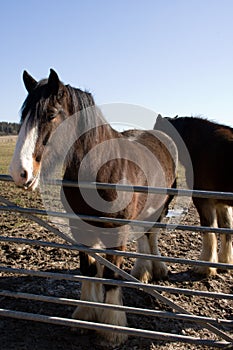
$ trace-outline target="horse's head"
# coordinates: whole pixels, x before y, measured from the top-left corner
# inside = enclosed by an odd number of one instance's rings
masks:
[[[168,124],[168,122],[172,124],[172,125],[177,124],[177,120],[178,122],[181,118],[177,117],[179,116],[177,114],[174,118],[168,117],[162,117],[162,115],[160,114],[158,114],[154,127],[155,130],[160,130],[166,132],[166,127]]]
[[[23,79],[28,95],[22,107],[21,126],[15,150],[10,167],[10,173],[17,185],[32,190],[37,188],[42,161],[45,148],[49,141],[52,134],[61,122],[73,113],[72,106],[69,100],[70,98],[68,87],[61,82],[56,72],[51,68],[49,78],[38,82],[24,70]]]

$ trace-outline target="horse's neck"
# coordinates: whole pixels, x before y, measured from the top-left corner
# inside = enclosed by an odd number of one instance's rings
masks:
[[[181,128],[178,128],[178,131],[183,139],[187,145],[188,146],[193,144],[194,143],[198,142],[198,138],[200,130],[199,129],[195,124],[189,123],[184,122],[184,126],[183,124]]]
[[[80,138],[80,141],[78,145],[79,149],[84,156],[89,152],[95,147],[102,144],[104,145],[104,142],[117,138],[118,138],[118,136],[112,128],[108,125],[102,125],[88,131],[84,136]],[[105,148],[110,147],[110,144],[106,144]]]
[[[75,179],[79,170],[81,163],[87,155],[93,160],[88,162],[88,168],[87,172],[91,172],[96,170],[95,159],[93,159],[93,155],[96,154],[99,145],[104,148],[104,152],[108,153],[108,148],[111,148],[109,143],[106,144],[103,142],[122,137],[121,134],[112,128],[101,115],[97,115],[90,113],[86,115],[80,115],[77,125],[76,125],[79,135],[68,155],[66,159],[66,165],[65,178],[71,180]],[[103,157],[103,152],[99,152],[95,157]],[[94,153],[90,152],[96,150]]]
[[[97,145],[105,141],[115,138],[120,137],[118,132],[111,127],[104,118],[100,111],[96,107],[93,109],[92,107],[90,111],[84,112],[84,115],[81,114],[78,123],[78,128],[80,135],[78,146],[82,153],[86,154]]]
[[[191,120],[189,119],[188,121],[184,120],[181,124],[175,123],[174,124],[174,125],[184,142],[190,154],[191,158],[192,158],[193,153],[196,153],[196,150],[200,147],[202,147],[202,142],[203,142],[205,138],[203,139],[204,135],[203,134],[203,129],[201,124],[196,122],[195,120]]]

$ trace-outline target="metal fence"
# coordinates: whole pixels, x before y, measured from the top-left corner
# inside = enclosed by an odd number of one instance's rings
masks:
[[[93,257],[101,264],[118,273],[122,280],[94,278],[78,275],[14,268],[0,265],[0,272],[5,273],[33,276],[58,280],[76,281],[80,282],[90,280],[94,283],[101,283],[142,290],[171,308],[175,312],[170,312],[115,305],[41,295],[1,290],[0,296],[13,298],[17,298],[65,305],[107,308],[124,311],[128,313],[183,321],[206,329],[214,335],[212,339],[205,339],[183,335],[140,329],[112,325],[38,314],[5,309],[0,309],[0,316],[13,318],[94,330],[102,330],[114,332],[125,333],[131,336],[136,336],[165,341],[180,342],[219,348],[233,348],[233,338],[223,330],[233,328],[233,320],[229,319],[198,316],[192,314],[163,295],[162,292],[196,296],[217,299],[233,300],[233,294],[211,292],[181,288],[175,288],[154,284],[143,284],[133,276],[118,268],[99,254],[119,255],[129,258],[140,258],[150,260],[160,260],[165,262],[221,268],[233,269],[233,265],[186,259],[145,254],[107,249],[97,249],[75,244],[60,230],[51,225],[46,219],[42,219],[40,215],[47,216],[74,218],[71,214],[52,212],[18,206],[0,195],[0,210],[6,212],[19,213],[66,240],[68,244],[63,244],[31,239],[0,236],[0,242],[13,242],[19,244],[33,245],[86,252]],[[233,193],[227,193],[154,188],[148,187],[117,185],[117,190],[153,193],[165,193],[182,196],[193,196],[209,198],[233,199]],[[154,222],[154,227],[181,230],[189,230],[202,233],[209,232],[233,234],[233,230],[196,226],[169,224]],[[86,216],[82,215],[81,219],[104,222],[109,221],[124,224],[132,223],[137,226],[151,227],[151,222],[132,220],[125,220]],[[86,188],[116,188],[113,184],[81,183],[77,184]],[[10,177],[2,174],[0,181],[11,181]],[[76,184],[66,181],[65,186],[78,186]],[[61,184],[58,180],[51,185]]]

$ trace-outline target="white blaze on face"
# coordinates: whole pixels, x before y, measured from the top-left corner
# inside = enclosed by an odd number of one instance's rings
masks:
[[[37,174],[34,173],[34,169],[33,164],[34,164],[33,157],[38,136],[38,125],[33,125],[32,127],[28,127],[27,123],[29,115],[27,116],[24,122],[21,127],[18,137],[13,157],[10,166],[10,173],[15,183],[19,186],[23,186],[30,181],[34,181],[33,180]],[[32,190],[37,186],[38,180],[33,183]]]

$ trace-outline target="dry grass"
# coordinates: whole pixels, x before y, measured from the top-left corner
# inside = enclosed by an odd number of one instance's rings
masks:
[[[0,139],[0,174],[8,174],[9,172],[9,166],[14,150],[16,142],[16,136],[1,136]]]

